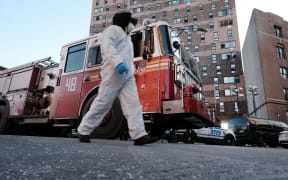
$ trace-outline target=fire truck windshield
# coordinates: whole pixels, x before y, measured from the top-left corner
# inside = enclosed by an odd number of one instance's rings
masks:
[[[170,30],[170,28],[166,25],[161,25],[158,30],[159,34],[161,47],[163,54],[173,54],[171,43]]]

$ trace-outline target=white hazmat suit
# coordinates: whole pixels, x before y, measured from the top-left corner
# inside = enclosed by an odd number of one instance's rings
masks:
[[[103,61],[103,66],[101,72],[101,82],[98,95],[93,102],[88,112],[84,116],[81,123],[78,128],[79,135],[90,135],[93,130],[99,125],[106,114],[111,108],[115,98],[118,97],[120,101],[122,110],[125,117],[127,119],[130,137],[135,140],[146,135],[142,112],[142,108],[140,104],[134,75],[133,52],[133,45],[131,39],[123,29],[122,27],[116,25],[112,25],[102,32],[102,38],[100,41],[100,45]],[[128,69],[128,73],[120,75],[116,68],[120,63],[124,63]]]

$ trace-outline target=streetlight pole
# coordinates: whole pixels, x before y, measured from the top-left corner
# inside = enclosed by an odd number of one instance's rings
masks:
[[[237,117],[240,117],[240,111],[239,96],[239,91],[243,89],[244,88],[232,86],[229,88],[233,91],[232,92],[236,93],[236,98],[237,98],[236,102],[237,110],[235,107],[235,111],[237,112]]]
[[[248,92],[249,91],[251,93],[252,97],[253,107],[253,111],[251,112],[254,112],[255,116],[256,117],[257,117],[256,108],[255,96],[259,95],[258,91],[257,93],[258,87],[254,86],[249,86]]]

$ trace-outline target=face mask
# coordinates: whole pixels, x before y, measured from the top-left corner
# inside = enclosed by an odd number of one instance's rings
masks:
[[[127,30],[128,32],[129,33],[135,29],[136,27],[130,22],[129,22]]]

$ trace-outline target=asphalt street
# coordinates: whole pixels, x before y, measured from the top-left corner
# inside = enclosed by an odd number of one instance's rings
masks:
[[[288,179],[288,150],[280,148],[263,148],[247,147],[223,146],[199,144],[172,144],[157,142],[158,143],[142,146],[134,146],[132,141],[106,140],[93,139],[91,143],[79,143],[77,138],[64,138],[46,137],[26,136],[0,135],[0,180],[17,179],[38,179],[70,179],[145,179],[150,180],[157,179],[198,179],[210,180],[219,179],[249,179],[253,180],[258,179]]]

